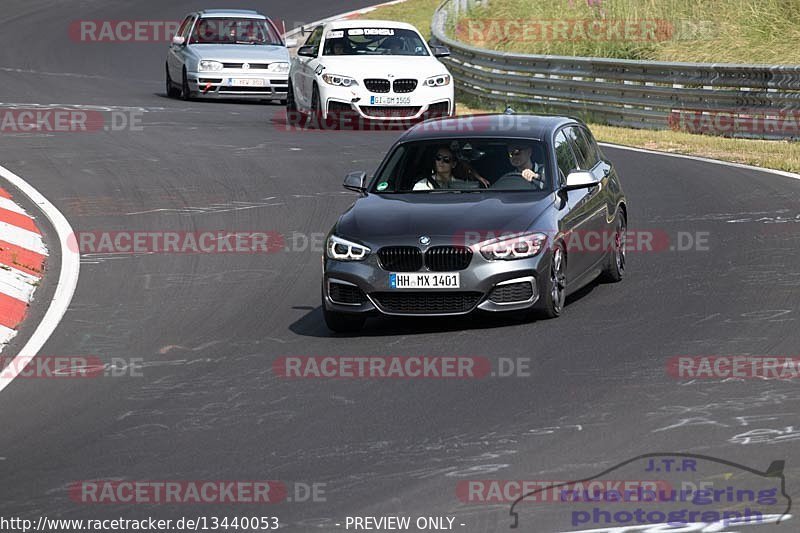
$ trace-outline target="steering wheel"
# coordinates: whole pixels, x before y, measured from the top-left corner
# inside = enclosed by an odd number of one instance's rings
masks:
[[[491,185],[492,189],[506,190],[513,189],[528,189],[543,190],[543,184],[540,186],[524,178],[520,172],[510,172],[500,177],[496,182]]]

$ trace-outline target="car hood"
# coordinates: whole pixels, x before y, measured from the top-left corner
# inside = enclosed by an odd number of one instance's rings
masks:
[[[366,243],[378,244],[404,242],[415,243],[423,235],[431,237],[431,244],[452,244],[465,236],[486,235],[490,237],[512,232],[528,231],[535,220],[554,202],[554,194],[530,193],[482,193],[427,193],[382,195],[372,194],[360,199],[346,212],[341,216],[334,230],[337,235]],[[549,228],[540,228],[543,232]]]
[[[189,45],[192,52],[200,58],[206,60],[212,60],[232,62],[250,62],[289,61],[289,56],[287,48],[283,46],[271,45],[247,45],[225,44],[195,44]]]
[[[354,77],[358,79],[369,78],[386,78],[390,76],[397,78],[407,78],[424,79],[429,77],[448,73],[446,67],[435,58],[431,56],[323,56],[320,61],[326,72]]]

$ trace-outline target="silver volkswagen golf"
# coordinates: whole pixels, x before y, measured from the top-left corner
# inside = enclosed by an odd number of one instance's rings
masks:
[[[276,26],[268,17],[251,10],[202,10],[186,16],[172,40],[166,59],[166,92],[168,96],[186,99],[199,98],[236,98],[285,101],[288,87],[289,59],[288,47],[296,46],[296,40],[284,41]]]

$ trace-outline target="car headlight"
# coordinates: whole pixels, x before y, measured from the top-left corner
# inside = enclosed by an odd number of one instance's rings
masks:
[[[442,75],[431,77],[425,80],[424,84],[429,87],[437,87],[449,85],[451,81],[451,76],[446,74]]]
[[[488,260],[511,260],[527,258],[535,256],[543,250],[547,241],[547,236],[542,233],[525,233],[521,234],[516,234],[490,240],[476,245],[480,250],[481,254]]]
[[[218,71],[223,69],[223,65],[221,62],[209,60],[202,60],[199,62],[198,71]]]
[[[353,242],[331,235],[328,239],[326,249],[328,258],[343,261],[360,261],[366,258],[371,250],[367,247],[357,243]]]
[[[324,81],[330,85],[348,87],[358,85],[357,81],[355,79],[345,76],[338,75],[334,74],[328,74],[326,73],[321,76]]]
[[[276,62],[269,64],[267,70],[271,72],[282,73],[288,73],[290,68],[288,62]]]

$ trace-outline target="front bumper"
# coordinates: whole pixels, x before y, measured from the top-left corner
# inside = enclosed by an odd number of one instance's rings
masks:
[[[288,86],[288,73],[275,73],[264,71],[236,71],[225,70],[216,72],[188,72],[187,77],[190,91],[198,98],[225,99],[277,99],[281,100],[286,99]],[[252,85],[246,85],[238,80],[245,80]]]
[[[323,304],[327,310],[343,313],[396,316],[449,316],[466,315],[477,310],[495,312],[528,310],[536,307],[544,291],[550,267],[550,253],[543,252],[536,257],[510,261],[488,261],[479,254],[474,254],[468,268],[458,271],[460,275],[460,287],[456,289],[416,290],[390,288],[389,279],[390,271],[382,269],[374,253],[363,262],[342,262],[325,258],[323,273]]]
[[[410,93],[373,93],[361,85],[347,88],[327,85],[320,81],[321,99],[324,103],[323,110],[325,119],[330,114],[352,113],[361,119],[387,121],[411,121],[434,117],[447,117],[454,115],[454,93],[452,85],[441,87],[428,87],[421,85]]]

